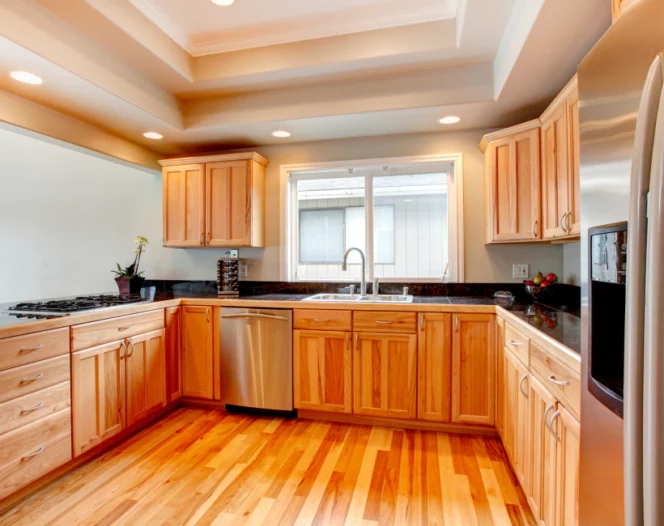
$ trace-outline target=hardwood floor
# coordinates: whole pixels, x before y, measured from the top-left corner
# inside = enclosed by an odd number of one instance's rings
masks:
[[[95,461],[76,470],[0,516],[0,525],[14,525],[205,524],[221,525],[244,524],[294,524],[405,525],[444,524],[448,525],[535,524],[524,496],[517,484],[499,439],[332,423],[247,417],[200,409],[179,409]]]

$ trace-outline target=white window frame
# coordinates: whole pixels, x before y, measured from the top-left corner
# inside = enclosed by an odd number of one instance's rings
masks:
[[[322,178],[349,177],[349,173],[336,175],[328,173],[333,170],[391,166],[400,166],[409,165],[409,172],[412,166],[412,173],[431,173],[437,171],[436,165],[445,165],[440,171],[448,173],[447,183],[448,189],[449,268],[444,278],[445,282],[464,282],[463,179],[463,159],[461,153],[453,154],[325,162],[308,164],[281,165],[280,170],[281,208],[280,227],[281,263],[280,273],[282,281],[298,281],[295,274],[298,260],[298,236],[294,229],[297,219],[298,208],[292,204],[297,203],[297,185],[292,183],[297,180]],[[406,277],[381,278],[381,282],[442,282],[443,276],[426,278]],[[373,227],[373,199],[365,199],[367,240]],[[373,250],[367,250],[366,259],[366,280],[373,280]],[[380,175],[379,172],[366,172],[365,193],[372,195],[373,175]],[[325,281],[357,281],[357,278],[333,278]],[[401,169],[399,173],[408,173]]]

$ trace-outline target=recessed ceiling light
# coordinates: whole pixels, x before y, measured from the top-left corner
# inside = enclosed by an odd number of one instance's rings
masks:
[[[150,132],[143,133],[144,137],[155,140],[159,140],[163,138],[163,135],[159,134],[160,133],[150,131]]]
[[[456,116],[447,116],[438,121],[442,124],[453,124],[457,123],[461,120],[460,117]]]
[[[36,75],[25,71],[15,71],[10,73],[10,76],[14,79],[20,82],[33,85],[38,85],[43,83],[42,79]]]
[[[212,2],[213,3],[220,6],[229,6],[233,4],[234,2],[234,0],[211,0]]]
[[[291,136],[291,135],[288,131],[280,130],[272,133],[273,136],[280,138],[287,138]]]

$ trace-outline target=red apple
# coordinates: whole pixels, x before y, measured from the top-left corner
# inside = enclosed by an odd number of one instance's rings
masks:
[[[557,275],[554,273],[550,273],[546,276],[545,280],[551,283],[553,283],[557,281],[558,279]]]
[[[527,280],[523,283],[527,286],[536,286],[535,282],[531,280]]]
[[[541,288],[545,288],[550,286],[553,283],[549,281],[544,280],[540,285]]]

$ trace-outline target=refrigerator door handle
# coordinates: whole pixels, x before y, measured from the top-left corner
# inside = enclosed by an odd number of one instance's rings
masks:
[[[644,524],[644,462],[648,462],[644,456],[644,345],[646,302],[646,234],[647,202],[653,158],[653,151],[664,76],[662,70],[664,62],[661,55],[654,60],[647,76],[637,118],[631,179],[626,285],[626,304],[624,398],[624,470],[625,492],[625,524]],[[664,132],[664,126],[661,126],[660,133]]]
[[[643,455],[644,523],[648,525],[653,524],[664,524],[664,503],[661,497],[664,486],[664,459],[661,453],[664,449],[664,405],[662,401],[664,365],[664,325],[661,320],[664,309],[664,272],[662,268],[664,261],[664,91],[660,90],[659,105],[654,137],[650,184],[650,193],[648,205],[647,251],[645,288],[648,292],[645,303],[644,353],[643,360],[644,377],[643,400]],[[659,55],[654,63],[658,71],[657,76],[661,83],[664,78],[664,55]]]

